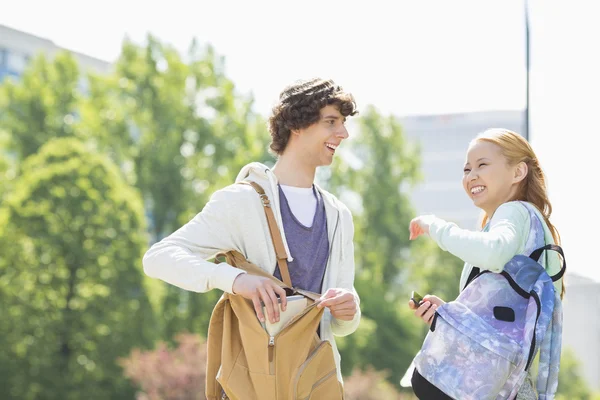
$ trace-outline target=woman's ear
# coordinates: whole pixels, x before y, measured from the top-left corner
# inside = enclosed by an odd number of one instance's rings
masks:
[[[514,170],[514,174],[513,183],[518,183],[522,181],[527,177],[528,171],[528,166],[525,162],[521,162],[516,165],[516,166]]]

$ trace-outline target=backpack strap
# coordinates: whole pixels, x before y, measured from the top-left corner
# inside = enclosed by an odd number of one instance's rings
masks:
[[[217,379],[218,372],[221,366],[222,356],[225,307],[228,307],[228,300],[224,296],[216,304],[212,312],[209,327],[208,325],[207,344],[206,381],[205,393],[208,399],[217,399],[222,393],[222,388]]]
[[[554,282],[562,278],[566,270],[566,261],[563,250],[559,245],[549,244],[544,246],[533,251],[529,257],[538,263],[538,261],[543,251],[548,250],[552,250],[557,252],[561,255],[563,262],[561,269],[557,274],[551,276],[552,281]]]
[[[551,320],[541,345],[537,383],[537,389],[540,400],[553,400],[558,387],[558,379],[560,363],[562,339],[562,315],[563,317],[562,303],[559,293],[555,292],[554,308]]]
[[[278,228],[274,214],[271,205],[270,201],[263,188],[255,182],[249,181],[240,181],[239,184],[243,184],[251,186],[259,195],[263,204],[271,236],[276,254],[277,261],[283,282],[289,287],[291,288],[292,284],[287,263],[287,255],[281,234]]]
[[[560,297],[560,293],[554,291],[554,305],[552,317],[540,347],[539,367],[538,371],[537,386],[540,400],[553,399],[558,387],[558,379],[562,342],[562,319],[563,315],[562,304]],[[551,277],[552,282],[555,282],[563,277],[566,270],[566,261],[563,250],[559,245],[549,244],[534,250],[529,257],[537,262],[544,251],[549,250],[558,252],[562,258],[562,266],[560,271]]]

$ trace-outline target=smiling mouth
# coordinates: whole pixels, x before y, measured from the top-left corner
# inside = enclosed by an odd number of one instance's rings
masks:
[[[333,153],[335,153],[336,148],[337,150],[338,145],[333,144],[329,143],[326,143],[325,146]]]
[[[472,195],[476,195],[479,194],[484,191],[486,187],[481,185],[476,186],[472,187],[470,191]]]

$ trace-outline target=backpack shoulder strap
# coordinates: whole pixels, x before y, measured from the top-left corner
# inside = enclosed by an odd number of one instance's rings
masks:
[[[205,391],[207,398],[216,398],[221,395],[222,388],[216,379],[221,365],[222,358],[223,334],[225,309],[230,306],[227,298],[224,295],[216,304],[211,315],[210,322],[208,329],[207,340],[206,384]]]
[[[563,263],[560,271],[556,274],[551,277],[552,281],[554,282],[562,278],[566,270],[566,261],[563,250],[560,246],[553,244],[549,244],[544,246],[533,251],[529,257],[538,263],[538,261],[543,251],[548,250],[552,250],[557,252],[561,255]]]
[[[540,348],[539,369],[537,381],[537,389],[540,400],[546,400],[553,399],[558,387],[558,380],[562,342],[562,316],[563,318],[562,303],[559,293],[555,292],[555,297],[553,313],[548,329],[545,335]]]
[[[277,225],[270,201],[263,188],[255,182],[249,181],[240,181],[239,184],[243,184],[251,186],[259,195],[263,204],[272,240],[276,254],[277,261],[283,282],[289,287],[292,288],[292,284],[287,263],[287,255],[281,234]]]

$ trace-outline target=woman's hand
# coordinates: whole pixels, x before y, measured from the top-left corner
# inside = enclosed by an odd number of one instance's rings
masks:
[[[409,227],[410,236],[409,237],[410,240],[413,240],[422,235],[429,234],[429,229],[435,218],[435,215],[422,215],[424,216],[419,216],[411,220]]]
[[[423,299],[420,306],[415,304],[411,299],[409,302],[409,307],[415,311],[415,315],[420,318],[425,322],[430,325],[437,309],[437,308],[446,303],[443,300],[436,296],[432,295],[426,295]]]

